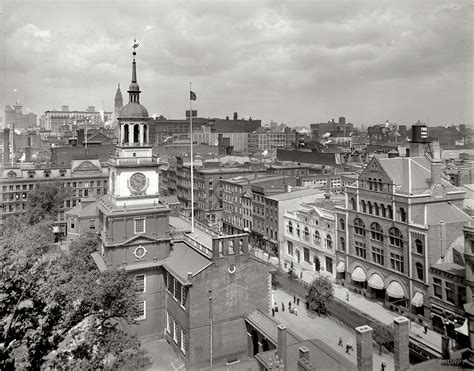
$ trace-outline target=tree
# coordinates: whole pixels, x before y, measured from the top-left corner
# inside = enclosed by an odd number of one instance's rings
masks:
[[[44,220],[55,220],[58,214],[63,207],[64,201],[70,194],[70,190],[68,188],[64,188],[59,182],[40,183],[35,189],[29,192],[27,200],[27,211],[26,213],[29,224],[34,224]]]
[[[0,284],[0,333],[0,369],[37,369],[47,367],[58,369],[85,369],[138,368],[147,362],[138,339],[129,335],[128,327],[134,323],[137,299],[133,279],[123,270],[110,269],[100,273],[89,253],[97,249],[97,236],[93,233],[83,237],[71,245],[70,254],[46,255],[52,239],[50,223],[45,221],[31,225],[19,218],[6,223],[7,232],[0,244],[1,277]]]
[[[334,290],[332,282],[326,277],[318,277],[310,284],[306,298],[308,310],[317,311],[320,316],[321,312],[326,313],[328,305],[333,299],[334,295]]]
[[[294,264],[295,263],[291,262],[290,267],[288,271],[288,275],[290,279],[296,279],[297,277],[297,275],[294,268]]]
[[[394,331],[392,326],[378,323],[373,324],[373,339],[379,346],[379,353],[381,356],[382,352],[382,347],[387,345],[393,342]]]

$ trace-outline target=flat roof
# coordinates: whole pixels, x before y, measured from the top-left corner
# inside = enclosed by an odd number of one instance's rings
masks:
[[[326,190],[322,190],[319,188],[309,188],[311,189],[306,189],[289,192],[286,192],[267,197],[269,199],[277,201],[283,201],[301,197],[306,196],[324,194]]]

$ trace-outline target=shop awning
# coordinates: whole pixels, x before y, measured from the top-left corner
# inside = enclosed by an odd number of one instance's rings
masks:
[[[455,328],[455,331],[462,334],[466,336],[469,336],[468,331],[468,319],[465,319],[463,325],[457,328]]]
[[[368,281],[368,286],[374,289],[380,290],[384,288],[384,284],[383,280],[379,274],[375,273],[374,274],[373,273]]]
[[[405,297],[404,291],[402,286],[401,285],[401,284],[396,281],[392,281],[389,285],[386,292],[388,296],[389,296],[396,299],[401,299]]]
[[[424,302],[424,295],[419,292],[416,292],[412,300],[412,302],[411,304],[415,307],[419,307],[423,306]]]
[[[337,264],[336,270],[338,273],[342,273],[345,272],[345,262],[341,261]]]
[[[359,266],[355,268],[351,275],[352,280],[358,282],[363,282],[367,280],[364,270],[360,267]]]

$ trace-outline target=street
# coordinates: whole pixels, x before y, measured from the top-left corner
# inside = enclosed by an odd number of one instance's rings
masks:
[[[355,331],[350,329],[339,323],[329,317],[318,317],[317,315],[313,318],[309,317],[305,308],[304,300],[300,300],[297,316],[288,311],[288,301],[293,302],[293,297],[281,290],[273,290],[273,296],[276,303],[279,307],[279,311],[275,314],[275,318],[304,339],[311,339],[318,338],[356,364],[356,338]],[[381,357],[378,353],[378,348],[374,342],[374,353],[373,358],[374,370],[380,370],[382,361],[386,362],[387,366],[384,370],[388,371],[394,369],[394,364],[393,355],[384,349]],[[349,341],[352,342],[354,349],[349,355],[345,353],[345,346]],[[339,336],[343,339],[343,347],[338,346]],[[285,311],[281,312],[281,305],[282,301],[285,305]]]

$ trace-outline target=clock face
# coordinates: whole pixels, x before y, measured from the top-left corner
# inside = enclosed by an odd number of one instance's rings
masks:
[[[137,191],[141,191],[145,188],[146,184],[146,176],[142,173],[134,173],[130,178],[130,186],[133,190]]]

